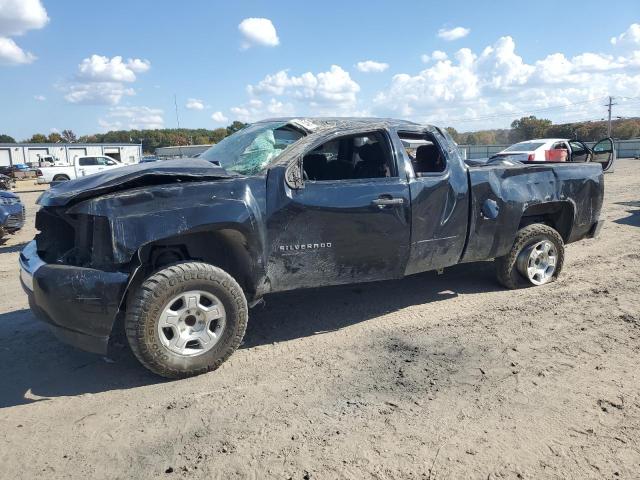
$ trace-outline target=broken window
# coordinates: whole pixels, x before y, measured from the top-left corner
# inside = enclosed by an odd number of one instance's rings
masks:
[[[446,170],[446,159],[440,146],[431,133],[425,133],[399,132],[399,136],[405,148],[405,151],[411,161],[415,174],[419,177],[425,174],[441,173]]]
[[[382,178],[396,176],[393,162],[388,143],[381,132],[347,136],[335,139],[318,146],[304,156],[303,163],[305,178],[311,181],[329,181],[355,179]]]
[[[203,153],[200,158],[217,164],[229,171],[245,175],[254,175],[264,172],[274,159],[280,155],[283,151],[303,137],[303,133],[291,125],[281,122],[265,122],[251,125],[226,138]]]

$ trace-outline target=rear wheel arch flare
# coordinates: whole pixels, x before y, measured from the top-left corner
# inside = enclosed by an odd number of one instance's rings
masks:
[[[525,208],[522,215],[519,228],[535,223],[543,223],[548,225],[555,229],[561,236],[565,243],[569,241],[575,220],[576,207],[571,200],[563,200],[557,201],[543,202],[531,205]]]

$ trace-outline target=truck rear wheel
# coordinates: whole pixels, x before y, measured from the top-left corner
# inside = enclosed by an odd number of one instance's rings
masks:
[[[248,316],[247,302],[241,287],[228,273],[209,264],[198,262],[185,262],[166,267],[146,279],[131,298],[128,304],[125,325],[128,342],[134,354],[145,367],[158,375],[169,378],[180,378],[196,375],[217,369],[239,346],[245,333]]]
[[[521,229],[517,232],[515,241],[513,246],[507,255],[495,259],[497,276],[498,281],[507,288],[514,289],[541,285],[555,281],[562,270],[564,259],[564,244],[561,236],[556,230],[544,224],[531,224]]]
[[[53,181],[61,182],[64,181],[68,181],[71,179],[66,175],[56,175],[53,177]]]

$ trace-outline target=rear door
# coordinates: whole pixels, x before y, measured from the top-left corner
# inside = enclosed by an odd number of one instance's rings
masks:
[[[601,163],[603,171],[613,171],[613,167],[615,159],[615,146],[612,138],[606,138],[597,142],[592,149],[592,162]]]
[[[466,170],[458,150],[453,141],[446,138],[444,133],[438,129],[423,129],[411,131],[397,131],[400,139],[416,139],[416,134],[426,143],[412,152],[402,148],[402,152],[405,157],[406,168],[410,173],[409,185],[411,194],[412,216],[411,251],[405,274],[411,274],[446,267],[458,262],[464,249],[468,224],[468,179]]]

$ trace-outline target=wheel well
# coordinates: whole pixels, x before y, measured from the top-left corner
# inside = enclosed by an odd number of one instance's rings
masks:
[[[569,202],[561,201],[559,202],[548,202],[532,205],[526,208],[523,214],[520,222],[519,229],[534,223],[540,223],[545,224],[555,229],[561,236],[565,242],[568,242],[574,222],[574,206]]]
[[[220,229],[222,230],[191,233],[159,240],[145,246],[140,253],[140,257],[145,268],[145,277],[152,273],[168,265],[178,262],[191,260],[204,262],[219,267],[231,275],[245,291],[253,292],[252,277],[252,262],[246,237],[239,231],[232,229]]]
[[[68,180],[71,178],[67,175],[63,174],[58,174],[53,177],[54,182],[56,180]]]

